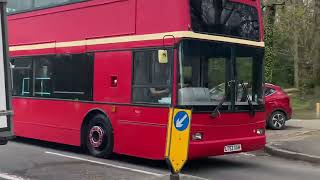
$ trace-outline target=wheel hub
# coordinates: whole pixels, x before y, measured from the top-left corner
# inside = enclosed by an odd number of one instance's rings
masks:
[[[279,128],[283,126],[285,121],[285,117],[283,115],[279,114],[275,114],[272,119],[272,121],[275,127],[279,127]]]
[[[103,139],[105,133],[103,129],[99,126],[93,126],[90,131],[89,135],[89,139],[90,143],[92,146],[92,147],[96,148],[100,147],[103,142],[104,137]]]

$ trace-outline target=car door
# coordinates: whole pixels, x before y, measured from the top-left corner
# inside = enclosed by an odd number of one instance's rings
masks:
[[[265,92],[265,99],[266,113],[268,117],[273,111],[273,110],[276,106],[276,99],[274,95],[276,91],[276,90],[270,87],[266,87]]]

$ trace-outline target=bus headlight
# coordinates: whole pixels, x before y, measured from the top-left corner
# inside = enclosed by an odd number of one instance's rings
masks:
[[[264,135],[265,134],[265,130],[263,129],[257,129],[256,131],[257,135]]]

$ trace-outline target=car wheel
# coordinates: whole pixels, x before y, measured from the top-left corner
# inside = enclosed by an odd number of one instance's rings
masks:
[[[94,116],[89,122],[86,128],[85,133],[85,143],[84,141],[85,148],[90,154],[96,157],[100,157],[109,158],[111,155],[113,151],[113,147],[114,143],[112,126],[108,118],[103,115],[99,114],[99,115]]]
[[[268,127],[275,130],[280,130],[285,128],[285,124],[287,119],[285,114],[283,112],[279,111],[274,111],[276,112],[273,112],[268,120]]]

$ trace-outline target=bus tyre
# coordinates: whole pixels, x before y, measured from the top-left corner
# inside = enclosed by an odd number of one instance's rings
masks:
[[[279,111],[274,111],[276,112],[273,112],[269,118],[267,123],[269,128],[273,129],[274,130],[281,130],[285,128],[286,120],[287,120],[286,116],[283,112]]]
[[[98,114],[93,117],[89,122],[86,128],[85,133],[85,143],[84,141],[85,148],[90,154],[96,157],[100,157],[109,158],[111,155],[113,151],[114,139],[112,126],[108,118],[101,114]]]

